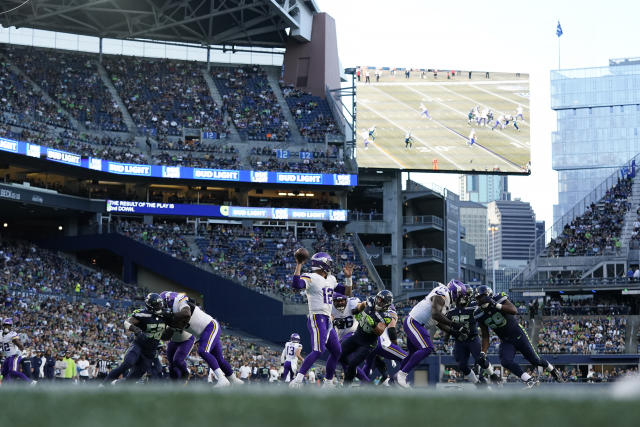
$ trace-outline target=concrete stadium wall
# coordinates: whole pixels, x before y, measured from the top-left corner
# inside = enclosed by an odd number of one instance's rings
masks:
[[[340,87],[340,65],[338,53],[336,27],[335,20],[329,15],[325,13],[314,14],[310,43],[301,43],[293,37],[288,39],[284,59],[284,82],[321,97],[325,98],[325,87],[335,89]]]

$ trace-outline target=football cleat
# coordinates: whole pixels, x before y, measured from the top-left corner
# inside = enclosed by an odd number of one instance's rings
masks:
[[[399,386],[403,388],[410,388],[410,386],[406,381],[408,374],[400,370],[396,375],[396,381]]]
[[[234,374],[231,375],[226,377],[231,384],[237,385],[241,385],[245,384],[243,380],[237,377],[234,372]]]
[[[288,387],[291,388],[295,389],[300,388],[303,386],[303,382],[294,379],[294,380],[289,383]]]
[[[550,372],[551,374],[557,382],[563,383],[564,381],[563,377],[560,371],[556,368],[555,368]]]
[[[231,385],[231,382],[225,377],[221,377],[217,382],[217,383],[214,387],[214,388],[218,388],[227,387]]]
[[[532,377],[526,381],[526,387],[524,388],[530,389],[539,386],[539,381],[536,379]]]

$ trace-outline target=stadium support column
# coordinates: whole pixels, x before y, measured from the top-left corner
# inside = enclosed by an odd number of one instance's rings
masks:
[[[402,196],[401,171],[396,171],[391,179],[383,182],[383,205],[384,219],[388,226],[391,233],[391,254],[392,258],[391,273],[392,286],[390,290],[398,296],[401,292],[401,285],[403,278],[402,253],[403,252],[402,243]]]
[[[102,64],[103,48],[103,39],[101,36],[99,39],[99,63]]]
[[[207,47],[207,71],[211,70],[210,69],[210,55],[211,49],[209,45]]]

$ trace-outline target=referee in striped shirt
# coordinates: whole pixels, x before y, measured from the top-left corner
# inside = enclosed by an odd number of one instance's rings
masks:
[[[109,372],[110,363],[108,360],[102,359],[96,363],[97,373],[96,380],[100,381],[104,380]]]

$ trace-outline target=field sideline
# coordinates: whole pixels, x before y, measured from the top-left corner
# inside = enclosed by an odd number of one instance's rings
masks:
[[[248,387],[225,390],[213,390],[209,387],[155,386],[122,386],[100,389],[93,387],[40,387],[31,389],[2,387],[0,391],[0,426],[94,427],[121,426],[154,427],[175,425],[179,427],[216,425],[229,426],[353,426],[357,425],[416,426],[434,426],[455,425],[477,427],[579,426],[584,427],[623,426],[637,426],[640,413],[638,392],[633,399],[616,399],[611,396],[609,387],[588,386],[540,387],[534,390],[506,389],[499,391],[470,392],[439,390],[340,389],[330,390],[290,390],[285,387]]]
[[[524,80],[454,81],[432,82],[400,81],[385,83],[357,84],[357,159],[359,167],[371,167],[433,170],[436,158],[438,170],[495,171],[523,173],[530,158],[531,145],[530,138],[529,81]],[[469,126],[467,114],[477,105],[494,110],[494,117],[504,114],[515,115],[517,106],[522,107],[525,120],[518,120],[519,132],[511,123],[504,129],[493,130],[489,127]],[[368,129],[376,125],[376,140],[365,149],[364,141]],[[413,138],[413,148],[405,149],[404,138],[410,131]],[[477,141],[473,146],[468,145],[471,129],[475,129]],[[422,104],[428,110],[431,120],[421,115]]]

